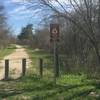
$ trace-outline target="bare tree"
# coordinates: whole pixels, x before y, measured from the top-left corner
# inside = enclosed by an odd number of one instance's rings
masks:
[[[8,36],[9,32],[9,29],[7,25],[6,20],[4,9],[4,6],[0,4],[0,48],[2,48],[6,46],[9,42],[9,34]]]
[[[38,7],[39,5],[39,9],[43,9],[41,10],[45,11],[49,10],[48,14],[50,14],[50,11],[52,11],[56,13],[56,16],[65,18],[65,19],[70,21],[73,25],[75,25],[80,32],[88,39],[89,39],[89,40],[93,47],[98,58],[99,64],[100,62],[100,58],[99,45],[98,34],[99,34],[97,30],[98,30],[99,30],[100,24],[98,24],[100,20],[99,15],[100,17],[100,5],[99,0],[93,1],[95,0],[70,0],[63,2],[62,2],[59,0],[36,0],[38,1],[34,3],[34,2],[35,1],[31,0],[31,3],[33,3],[33,6],[37,4]],[[69,11],[68,8],[68,7],[70,7]],[[53,12],[52,14],[54,14]],[[98,29],[97,28],[98,25]]]

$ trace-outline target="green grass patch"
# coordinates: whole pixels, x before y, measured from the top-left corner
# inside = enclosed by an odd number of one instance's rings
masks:
[[[28,74],[26,77],[20,78],[16,80],[11,80],[7,82],[2,81],[0,84],[0,97],[1,99],[14,100],[99,100],[100,96],[100,89],[97,89],[97,84],[95,80],[95,84],[92,84],[92,79],[90,84],[90,82],[87,82],[87,78],[84,76],[73,75],[65,75],[57,79],[57,84],[55,84],[53,80],[45,78],[40,78],[39,76],[35,75],[28,76]],[[94,95],[90,95],[91,92],[97,93]],[[72,80],[68,79],[69,76],[72,78]],[[84,81],[81,80],[85,79],[84,80]],[[78,79],[79,77],[79,81]],[[73,80],[73,83],[72,81]],[[65,84],[62,84],[63,83]]]
[[[51,56],[53,55],[49,55],[51,54],[43,50],[34,50],[30,48],[28,48],[27,51],[29,54],[31,58],[47,58]]]
[[[29,75],[31,73],[32,74],[33,73],[37,75],[39,75],[39,59],[42,58],[43,60],[43,75],[46,76],[50,75],[52,78],[53,74],[53,69],[54,71],[53,66],[54,66],[53,61],[53,57],[50,53],[43,51],[45,50],[41,50],[37,49],[39,50],[35,50],[28,48],[26,50],[29,55],[32,62],[31,61],[31,66],[29,70],[28,68]]]
[[[10,45],[6,48],[2,49],[0,49],[0,60],[4,58],[2,57],[6,57],[4,56],[8,55],[13,52],[16,48],[16,46],[14,45]]]
[[[3,100],[3,99],[8,100],[100,100],[100,81],[98,80],[93,79],[89,79],[88,80],[87,75],[83,74],[62,74],[56,81],[56,85],[53,76],[53,71],[50,71],[53,69],[52,60],[49,53],[42,50],[35,51],[31,49],[28,49],[27,51],[30,56],[30,58],[32,61],[32,65],[28,70],[28,72],[26,76],[15,80],[3,81],[0,82],[0,99]],[[43,58],[44,60],[44,75],[42,79],[39,75],[39,66],[38,64],[39,58]],[[49,75],[50,74],[50,77],[48,77]],[[50,73],[49,74],[45,74],[48,73]]]

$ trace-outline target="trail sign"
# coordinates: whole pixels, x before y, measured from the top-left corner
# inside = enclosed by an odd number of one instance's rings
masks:
[[[54,78],[56,84],[56,78],[59,77],[59,62],[58,51],[58,47],[59,33],[59,24],[50,24],[50,40],[52,41],[54,48],[53,46],[54,50]]]
[[[59,38],[59,24],[50,24],[50,36],[51,40],[58,40]]]

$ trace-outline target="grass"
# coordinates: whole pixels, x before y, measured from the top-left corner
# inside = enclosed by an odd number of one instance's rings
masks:
[[[1,99],[12,100],[99,100],[100,98],[100,88],[97,88],[97,83],[93,81],[90,83],[91,82],[87,82],[87,78],[84,75],[80,76],[69,75],[65,75],[61,76],[64,78],[58,78],[57,80],[57,84],[54,84],[53,80],[48,79],[46,78],[42,78],[42,79],[38,76],[37,75],[33,75],[29,76],[28,75],[24,77],[16,80],[10,80],[7,82],[2,81],[0,84],[0,97]],[[93,92],[96,94],[94,95],[90,95],[91,92]],[[72,78],[72,80],[69,79]],[[79,81],[78,79],[79,77]],[[73,79],[73,83],[72,81]]]
[[[4,58],[2,57],[6,57],[5,56],[10,54],[11,53],[15,50],[15,45],[9,45],[11,46],[6,47],[8,48],[0,49],[0,60]]]
[[[45,75],[44,74],[43,78],[40,77],[37,69],[38,65],[36,64],[36,60],[38,60],[41,56],[44,60],[45,58],[45,62],[49,67],[53,64],[49,65],[50,64],[49,60],[51,59],[49,54],[44,52],[45,51],[36,51],[28,50],[28,52],[32,61],[32,65],[29,70],[26,76],[20,78],[15,80],[4,81],[0,81],[0,100],[100,100],[100,81],[98,80],[93,79],[89,79],[88,80],[87,75],[83,74],[78,75],[76,74],[64,74],[60,76],[57,80],[56,85],[52,76],[49,77]],[[47,71],[53,74],[53,72],[50,72],[50,71],[47,67],[45,71],[47,72]],[[32,69],[36,69],[35,71]]]
[[[39,75],[39,59],[42,58],[43,59],[43,63],[44,69],[43,68],[44,72],[44,75],[47,76],[49,76],[46,74],[50,74],[52,78],[53,74],[52,75],[53,70],[53,60],[52,55],[49,54],[49,53],[42,50],[40,50],[36,51],[31,49],[27,49],[27,51],[30,56],[31,62],[32,60],[31,66],[28,72],[31,73],[33,73]],[[49,67],[49,71],[48,69]]]

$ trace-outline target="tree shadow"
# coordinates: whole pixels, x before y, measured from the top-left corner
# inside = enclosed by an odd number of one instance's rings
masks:
[[[6,98],[12,96],[14,96],[28,92],[31,93],[29,92],[37,91],[38,92],[42,90],[44,91],[49,90],[56,90],[54,92],[50,93],[46,93],[46,94],[43,98],[47,99],[45,98],[49,97],[54,96],[58,93],[60,93],[60,94],[66,91],[66,92],[70,89],[71,89],[83,86],[84,85],[79,85],[67,86],[63,86],[51,84],[46,84],[42,86],[38,86],[33,88],[34,87],[20,90],[9,90],[5,92],[6,91],[2,91],[2,93],[0,90],[0,97],[2,98]],[[71,97],[68,98],[68,100],[70,100],[76,96],[78,96],[76,95],[80,96],[84,94],[85,95],[89,93],[90,91],[91,90],[83,92],[76,94],[75,94]]]
[[[63,94],[63,93],[68,91],[72,89],[82,87],[91,85],[89,84],[91,83],[87,84],[75,85],[69,85],[63,86],[65,85],[54,84],[54,82],[47,82],[43,80],[41,82],[41,79],[39,77],[35,76],[36,77],[32,76],[34,77],[29,77],[29,81],[30,80],[33,82],[39,83],[41,85],[33,86],[35,85],[28,87],[27,87],[20,89],[10,89],[3,91],[0,90],[0,96],[1,98],[5,98],[18,95],[20,94],[29,93],[36,91],[37,93],[41,91],[47,91],[49,92],[44,92],[45,94],[44,96],[40,95],[40,98],[44,97],[43,98],[45,99],[50,97],[50,98],[57,95],[59,93],[60,95]],[[72,100],[73,98],[78,96],[79,97],[88,95],[92,90],[93,92],[93,89],[89,89],[82,91],[80,93],[80,91],[71,95],[72,96],[66,97],[65,97],[66,99],[64,100]],[[25,77],[21,77],[15,80],[8,80],[8,82],[12,82],[16,83],[17,82],[21,82],[21,81],[25,83],[27,78]],[[36,96],[34,97],[32,98],[34,99],[38,97]],[[48,91],[53,90],[55,91],[50,92]],[[39,98],[38,100],[40,100]]]
[[[6,98],[10,96],[14,96],[22,93],[22,91],[16,90],[10,90],[6,91],[0,91],[0,98],[3,98],[1,99]]]

